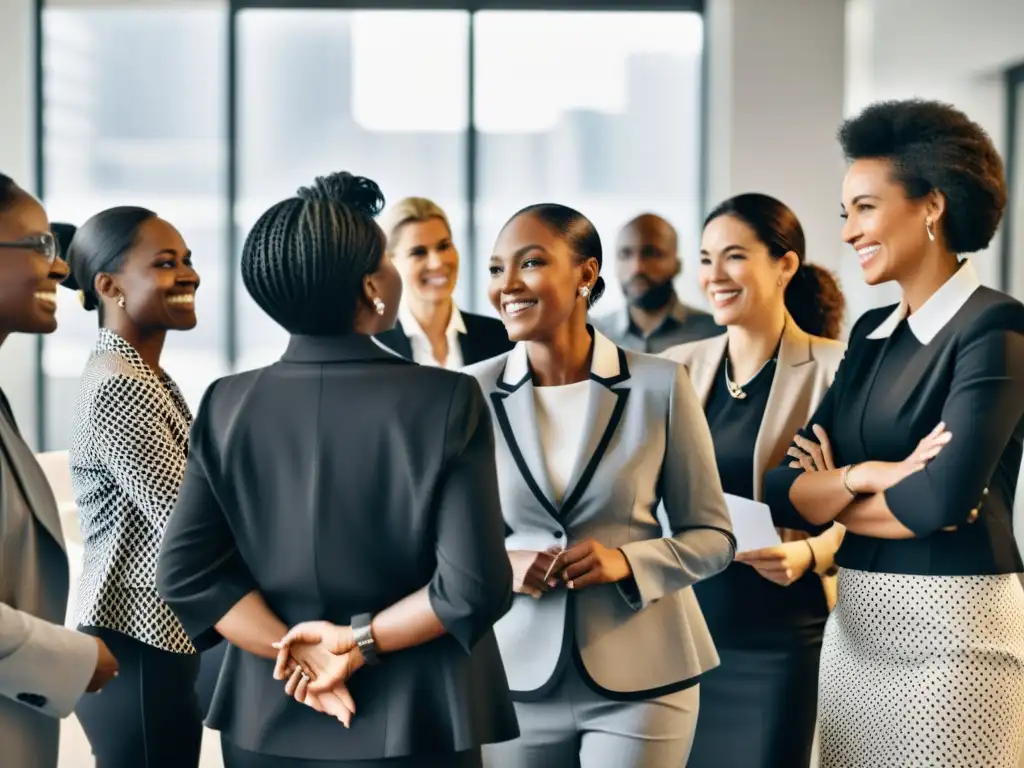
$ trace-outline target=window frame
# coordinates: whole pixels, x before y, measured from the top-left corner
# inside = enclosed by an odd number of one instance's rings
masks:
[[[1013,248],[1015,233],[1014,211],[1018,203],[1016,191],[1020,181],[1017,173],[1020,166],[1024,164],[1024,146],[1018,146],[1019,123],[1024,119],[1020,106],[1024,99],[1024,62],[1005,71],[1005,124],[1006,134],[1004,154],[1008,200],[1002,226],[1001,244],[999,256],[999,272],[1000,290],[1009,293],[1013,293],[1014,281]]]

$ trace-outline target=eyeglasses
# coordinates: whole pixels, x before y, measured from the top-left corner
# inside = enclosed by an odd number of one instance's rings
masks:
[[[58,256],[58,250],[56,238],[52,233],[47,232],[11,242],[0,242],[0,249],[20,249],[29,250],[44,256],[51,265],[54,263]]]

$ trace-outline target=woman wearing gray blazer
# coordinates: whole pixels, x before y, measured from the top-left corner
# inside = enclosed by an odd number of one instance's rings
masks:
[[[725,201],[708,215],[702,232],[700,283],[711,304],[716,322],[728,328],[725,335],[668,349],[663,355],[687,367],[709,423],[724,491],[735,496],[763,502],[763,475],[784,460],[795,433],[807,422],[831,385],[846,346],[834,339],[841,330],[844,299],[833,277],[821,268],[805,263],[805,236],[796,215],[780,201],[762,194],[743,194]],[[845,529],[836,526],[816,536],[789,529],[778,529],[782,544],[736,555],[738,562],[694,588],[721,658],[721,665],[702,680],[700,717],[688,768],[791,768],[809,765],[815,729],[819,659],[825,622],[834,599],[833,559]]]
[[[0,753],[0,764],[20,768],[57,768],[60,730],[59,719],[70,715],[83,692],[99,690],[117,674],[117,663],[102,640],[63,627],[69,586],[69,570],[58,509],[46,477],[18,429],[7,400],[0,391]],[[10,333],[47,334],[56,330],[56,287],[68,274],[42,206],[8,177],[0,173],[0,345]]]
[[[697,718],[699,676],[719,663],[691,585],[724,569],[733,558],[735,543],[716,468],[707,425],[684,368],[665,360],[621,349],[587,325],[587,308],[602,292],[600,240],[592,224],[580,213],[560,205],[546,204],[522,209],[503,228],[490,263],[489,297],[517,346],[509,353],[466,369],[477,377],[494,413],[500,493],[516,594],[511,610],[495,627],[522,734],[519,740],[486,748],[486,762],[495,768],[525,768],[580,765],[584,768],[674,768],[685,764]],[[655,512],[663,502],[668,536]]]

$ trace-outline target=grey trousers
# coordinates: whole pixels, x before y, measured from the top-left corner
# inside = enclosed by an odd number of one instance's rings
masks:
[[[566,668],[563,679],[545,700],[538,702],[515,702],[515,708],[522,735],[514,741],[484,746],[483,763],[485,768],[680,768],[686,764],[693,740],[699,708],[699,685],[655,699],[624,702],[607,699],[587,687],[571,662]]]

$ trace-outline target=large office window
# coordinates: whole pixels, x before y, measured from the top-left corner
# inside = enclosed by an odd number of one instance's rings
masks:
[[[466,237],[465,144],[467,117],[469,13],[458,11],[247,10],[238,14],[238,70],[239,204],[236,222],[242,236],[265,209],[326,172],[345,170],[377,180],[390,204],[411,194],[432,198],[447,212],[465,260],[471,257]],[[239,368],[251,368],[279,358],[286,341],[285,333],[255,305],[238,279]],[[462,280],[459,301],[466,302],[467,281]]]
[[[323,174],[342,169],[378,180],[389,204],[409,195],[432,197],[448,213],[463,261],[456,299],[465,309],[488,312],[486,264],[499,228],[516,209],[533,202],[558,201],[578,208],[595,222],[605,244],[609,294],[597,308],[602,314],[622,308],[614,276],[614,239],[620,225],[639,212],[654,211],[674,222],[690,261],[700,215],[699,126],[703,29],[701,15],[666,0],[664,11],[630,11],[631,2],[595,1],[603,10],[540,11],[480,10],[415,10],[337,7],[312,9],[273,0],[155,0],[145,3],[44,1],[41,142],[44,199],[52,219],[78,224],[105,207],[126,204],[147,206],[179,228],[193,252],[203,283],[198,295],[199,327],[169,338],[163,361],[194,406],[213,378],[279,359],[287,337],[250,299],[240,279],[238,260],[245,236],[262,211]],[[83,311],[72,292],[60,292],[60,330],[44,340],[43,446],[66,448],[79,378],[96,337],[98,316]],[[564,7],[588,4],[563,0]]]
[[[604,273],[610,290],[594,310],[603,314],[620,308],[623,298],[614,278],[614,242],[619,227],[636,214],[650,210],[668,218],[679,230],[681,244],[695,243],[700,204],[698,161],[703,30],[701,15],[687,12],[539,12],[495,11],[475,13],[475,126],[479,133],[477,162],[479,191],[476,207],[476,253],[485,261],[501,226],[509,216],[524,205],[548,201],[574,206],[594,222],[601,236],[606,256]],[[477,303],[484,302],[488,271],[477,269]]]
[[[52,220],[80,224],[100,210],[117,205],[146,206],[177,227],[194,253],[194,262],[203,282],[197,296],[198,327],[193,331],[169,335],[163,362],[194,406],[211,380],[226,372],[224,348],[226,258],[225,127],[227,9],[163,6],[77,9],[58,7],[43,10],[43,139],[45,203]],[[80,374],[96,338],[98,315],[85,312],[72,292],[59,291],[59,331],[45,339],[42,364],[45,378],[45,446],[56,449],[67,445]]]

